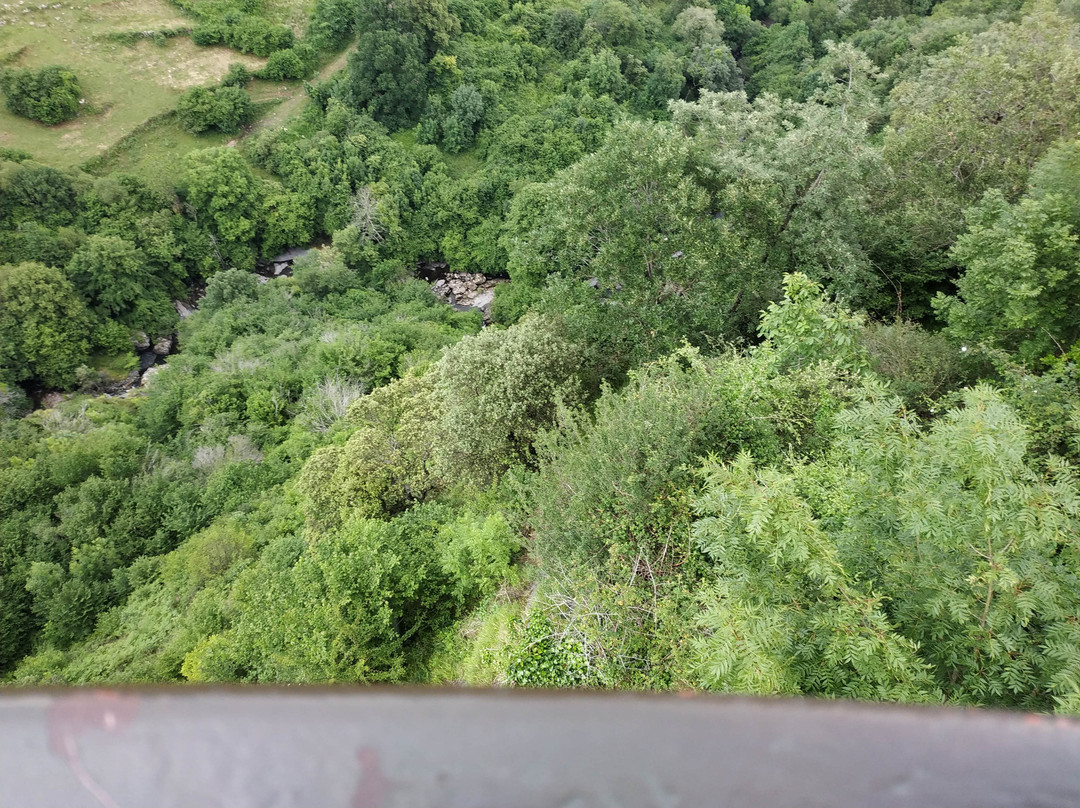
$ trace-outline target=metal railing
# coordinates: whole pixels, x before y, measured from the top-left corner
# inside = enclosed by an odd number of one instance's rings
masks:
[[[1080,806],[1080,721],[1005,712],[887,706],[831,701],[751,699],[700,696],[407,689],[263,688],[202,689],[181,687],[156,689],[0,691],[0,807],[5,808],[292,806],[371,808],[378,806],[608,807],[675,808],[722,806],[996,808],[1024,806]]]

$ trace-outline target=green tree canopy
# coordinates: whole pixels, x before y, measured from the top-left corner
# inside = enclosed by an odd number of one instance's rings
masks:
[[[253,104],[249,95],[242,87],[232,86],[225,86],[216,88],[195,88],[185,93],[178,101],[177,109],[181,125],[187,131],[196,134],[212,129],[231,134],[238,132],[241,127],[251,122],[254,116]]]
[[[212,233],[222,261],[229,266],[242,269],[252,269],[254,265],[254,242],[257,232],[262,194],[261,183],[238,151],[227,146],[193,152],[185,158],[180,183],[186,201],[195,220]]]
[[[78,114],[82,91],[76,75],[68,68],[52,65],[37,70],[5,68],[0,71],[0,91],[4,92],[7,109],[14,114],[52,125],[74,118]]]
[[[1080,248],[1076,218],[1068,203],[1059,194],[1036,199],[1027,197],[1010,206],[999,191],[994,191],[968,212],[969,231],[960,237],[952,252],[966,270],[957,282],[957,297],[938,297],[936,306],[948,320],[950,332],[960,341],[980,343],[1017,352],[1024,361],[1032,362],[1048,354],[1065,353],[1080,337]]]
[[[75,369],[86,361],[88,349],[89,318],[82,301],[71,283],[60,270],[32,262],[0,267],[0,375],[8,382],[36,383],[49,388],[67,388],[75,382]]]
[[[149,294],[148,282],[151,278],[145,255],[131,242],[115,236],[95,236],[90,237],[85,245],[79,248],[68,265],[66,271],[76,287],[81,290],[91,308],[102,318],[113,318],[126,313],[140,298]]]
[[[934,248],[948,243],[962,225],[961,208],[979,199],[985,191],[996,187],[1012,202],[1022,193],[1033,165],[1056,140],[1075,136],[1080,130],[1080,25],[1051,10],[1042,9],[1024,17],[1020,23],[1002,22],[936,56],[919,75],[899,84],[892,93],[893,114],[885,142],[885,156],[900,178],[897,203],[906,210],[910,227],[918,228],[918,237]]]

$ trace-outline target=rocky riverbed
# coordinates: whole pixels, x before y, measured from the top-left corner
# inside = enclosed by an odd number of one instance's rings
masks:
[[[491,323],[491,307],[497,286],[508,281],[504,278],[490,277],[481,273],[474,273],[450,271],[447,265],[443,263],[424,264],[416,274],[431,283],[431,287],[436,296],[445,301],[459,310],[478,310],[482,313],[485,325]]]

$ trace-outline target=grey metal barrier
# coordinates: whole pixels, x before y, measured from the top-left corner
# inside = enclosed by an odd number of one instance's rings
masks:
[[[179,687],[157,689],[0,691],[0,808],[18,808],[271,806],[312,808],[418,806],[687,808],[696,806],[928,808],[1080,807],[1080,721],[1020,713],[875,705],[834,701],[753,699],[700,696],[407,689],[265,688],[202,689]]]

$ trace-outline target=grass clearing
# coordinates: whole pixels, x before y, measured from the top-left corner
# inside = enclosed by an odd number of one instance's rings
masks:
[[[153,31],[174,31],[192,28],[197,22],[163,0],[67,0],[45,3],[28,0],[0,0],[0,65],[36,69],[53,63],[70,67],[79,78],[86,101],[77,119],[51,127],[10,114],[0,99],[0,146],[25,150],[41,161],[60,168],[86,167],[96,174],[119,171],[136,175],[157,189],[172,189],[182,156],[193,150],[232,143],[239,136],[210,133],[196,136],[183,131],[172,114],[180,95],[192,87],[214,85],[227,73],[229,64],[239,61],[254,72],[267,61],[223,47],[197,47],[186,35],[152,38]],[[255,80],[247,86],[260,113],[256,128],[278,127],[301,112],[308,99],[302,81],[276,82]],[[265,10],[266,19],[291,25],[299,35],[304,29],[315,0],[269,0]],[[347,49],[323,67],[315,80],[325,79],[346,65]],[[124,35],[139,37],[133,44],[123,42]]]
[[[155,189],[167,191],[174,187],[177,171],[183,156],[194,150],[237,143],[244,135],[228,135],[212,132],[194,135],[184,131],[173,116],[154,122],[120,144],[94,169],[94,173],[122,172],[137,175]],[[303,81],[274,82],[255,79],[246,86],[260,113],[258,120],[248,131],[279,127],[299,114],[308,100]],[[344,68],[347,58],[347,49],[322,68],[315,80],[321,80]]]
[[[176,29],[194,24],[163,0],[67,0],[51,3],[11,0],[0,4],[0,58],[10,57],[10,66],[35,68],[60,63],[74,70],[84,91],[85,109],[75,120],[51,127],[12,115],[0,103],[0,146],[21,149],[56,167],[74,167],[102,154],[151,119],[175,108],[178,97],[189,88],[218,82],[232,62],[242,62],[253,70],[261,67],[265,60],[221,47],[205,48],[194,45],[188,37],[168,38],[162,45],[145,38],[130,46],[106,38],[108,34]]]
[[[199,149],[225,145],[235,141],[236,136],[214,132],[197,135],[190,134],[182,129],[174,116],[168,116],[153,122],[111,150],[102,162],[94,167],[93,173],[101,175],[114,172],[120,172],[138,176],[152,188],[169,193],[174,188],[183,158],[187,153]]]
[[[482,162],[473,151],[467,151],[454,154],[441,152],[441,155],[448,168],[450,176],[458,179],[473,174],[481,168]]]

